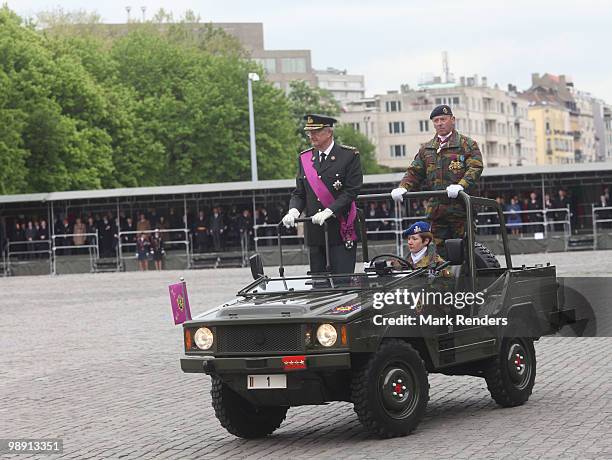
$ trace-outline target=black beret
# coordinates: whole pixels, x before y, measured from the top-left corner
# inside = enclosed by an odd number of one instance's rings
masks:
[[[435,107],[431,113],[430,115],[430,119],[432,119],[437,116],[445,115],[449,115],[452,116],[453,114],[451,109],[450,106],[446,105],[440,105],[436,107]]]
[[[336,119],[323,115],[312,114],[308,114],[303,117],[306,122],[304,129],[305,131],[321,129],[325,127],[332,127],[337,121]]]

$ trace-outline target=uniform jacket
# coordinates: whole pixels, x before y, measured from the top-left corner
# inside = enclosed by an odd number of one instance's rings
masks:
[[[363,175],[358,151],[353,147],[341,145],[336,142],[324,162],[319,165],[318,152],[315,148],[303,151],[298,158],[298,171],[296,179],[296,189],[292,192],[289,208],[296,208],[301,212],[305,211],[306,217],[310,217],[326,208],[319,201],[307,180],[302,166],[300,157],[304,153],[309,152],[308,161],[312,161],[321,179],[332,194],[335,200],[329,207],[336,216],[340,215],[347,216],[351,203],[356,199],[363,182]],[[325,245],[324,227],[307,222],[305,231],[307,242],[309,246]],[[343,244],[340,233],[338,220],[332,217],[327,220],[329,231],[329,239],[330,245],[338,245]]]
[[[437,135],[428,142],[422,145],[399,185],[409,191],[426,190],[445,190],[448,185],[458,184],[463,186],[466,193],[474,194],[477,188],[477,182],[482,173],[483,167],[482,155],[476,142],[470,138],[460,134],[454,129],[447,144],[438,152],[440,145]],[[431,206],[443,203],[451,203],[451,206],[463,207],[461,201],[436,198],[429,201]]]
[[[412,269],[425,268],[433,268],[439,265],[445,261],[437,252],[435,244],[431,243],[427,246],[427,250],[423,257],[418,261],[414,263],[409,253],[407,260],[411,265]],[[450,272],[446,269],[442,269],[441,276],[446,277],[450,277]]]

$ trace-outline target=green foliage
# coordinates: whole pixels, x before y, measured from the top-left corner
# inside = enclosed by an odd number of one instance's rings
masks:
[[[0,194],[65,190],[245,180],[250,179],[250,164],[247,78],[248,72],[264,73],[256,64],[245,58],[246,54],[235,39],[209,24],[194,25],[200,18],[188,11],[178,24],[167,13],[160,10],[151,23],[129,23],[124,29],[99,24],[99,17],[84,12],[70,13],[59,10],[38,16],[38,26],[47,27],[40,33],[5,7],[0,9]],[[292,104],[283,93],[264,80],[253,84],[259,176],[263,180],[290,177],[295,173],[295,155],[300,146]]]

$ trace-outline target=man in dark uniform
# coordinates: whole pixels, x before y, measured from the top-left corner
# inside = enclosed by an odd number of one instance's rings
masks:
[[[407,191],[426,190],[446,190],[448,198],[431,198],[427,210],[428,219],[432,222],[432,231],[439,254],[444,258],[446,254],[444,240],[451,238],[464,238],[466,210],[462,201],[456,199],[461,190],[473,195],[477,190],[477,182],[483,170],[482,155],[476,142],[469,137],[459,134],[455,129],[455,119],[449,105],[439,105],[431,112],[430,116],[436,131],[436,137],[422,145],[398,187],[391,192],[392,199],[403,202],[403,196]]]
[[[358,151],[353,147],[338,144],[333,141],[333,126],[336,120],[330,117],[319,115],[305,115],[305,130],[314,147],[300,153],[298,160],[298,169],[295,189],[290,200],[288,212],[283,219],[283,224],[288,228],[295,225],[295,220],[304,211],[307,216],[312,217],[312,221],[305,224],[305,234],[310,253],[310,273],[326,272],[325,234],[323,226],[327,221],[329,233],[331,274],[354,273],[356,258],[356,206],[354,201],[363,183],[363,175]]]

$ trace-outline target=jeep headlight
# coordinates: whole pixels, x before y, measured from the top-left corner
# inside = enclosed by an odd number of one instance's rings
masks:
[[[323,324],[318,327],[317,332],[317,339],[320,344],[325,347],[331,347],[336,343],[337,339],[337,332],[334,326],[330,324]]]
[[[206,350],[210,349],[213,343],[213,333],[209,328],[205,327],[201,327],[194,333],[194,341],[197,347],[202,350]]]

